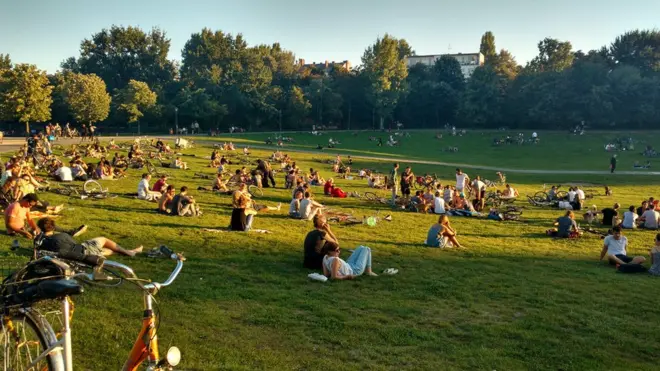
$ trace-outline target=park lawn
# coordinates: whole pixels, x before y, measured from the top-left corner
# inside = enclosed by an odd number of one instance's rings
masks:
[[[364,244],[372,248],[375,272],[392,267],[400,270],[397,276],[361,277],[357,280],[321,283],[309,280],[302,264],[302,242],[312,224],[286,218],[290,190],[266,189],[262,201],[271,206],[282,201],[282,211],[258,214],[254,227],[270,230],[273,234],[204,232],[200,228],[222,228],[230,224],[230,197],[195,190],[199,185],[210,186],[211,180],[190,179],[193,171],[215,172],[207,166],[210,147],[185,151],[198,157],[184,156],[194,170],[163,170],[175,176],[169,183],[189,186],[205,212],[201,218],[165,217],[154,212],[155,204],[125,196],[101,201],[76,200],[45,192],[41,197],[55,203],[68,202],[68,208],[58,222],[64,226],[90,225],[89,231],[81,239],[103,235],[129,248],[142,243],[147,249],[165,244],[185,254],[188,259],[178,280],[158,295],[162,315],[159,336],[162,351],[175,344],[183,351],[181,370],[316,370],[399,369],[422,370],[656,370],[660,339],[656,324],[660,319],[656,292],[659,280],[644,274],[623,276],[597,260],[603,242],[591,233],[578,240],[554,241],[543,235],[562,211],[529,207],[524,213],[525,222],[502,223],[474,218],[451,218],[465,249],[431,249],[422,247],[428,227],[436,220],[435,216],[395,211],[392,222],[381,221],[375,226],[333,226],[344,251]],[[89,288],[77,299],[73,326],[75,370],[120,370],[141,324],[141,296],[136,288],[128,284],[118,289]],[[600,196],[589,202],[604,208],[619,200],[625,208],[655,194],[657,187],[654,178],[610,175],[509,175],[509,181],[524,195],[540,190],[543,184],[581,182],[611,185],[615,196]],[[391,213],[388,209],[358,198],[332,199],[322,195],[321,187],[314,188],[317,199],[331,207],[352,212],[358,217]],[[132,266],[140,276],[163,281],[174,266],[172,261],[117,257]],[[646,254],[655,234],[649,231],[629,231],[630,254]],[[132,169],[128,179],[101,182],[115,193],[135,193],[141,171]],[[9,252],[10,236],[0,235],[3,265],[10,268],[26,260],[27,256]],[[312,161],[316,154],[294,154],[301,168],[318,167],[326,178],[330,176],[329,166]],[[453,184],[453,168],[414,165],[416,173],[434,172]],[[367,192],[366,181],[337,179],[337,183],[347,191]],[[387,171],[391,163],[357,160],[354,168],[367,167]],[[505,158],[525,162],[511,151]],[[269,152],[254,150],[255,154],[266,157]],[[279,188],[283,185],[282,175],[277,176]]]
[[[287,148],[316,151],[317,145],[327,146],[329,137],[340,141],[341,145],[325,150],[334,153],[391,158],[402,160],[406,159],[439,161],[454,164],[465,164],[475,167],[484,166],[514,169],[573,170],[608,170],[611,153],[604,151],[604,146],[617,138],[632,137],[635,141],[635,151],[618,152],[618,169],[623,170],[633,170],[633,163],[638,160],[641,165],[650,159],[653,168],[660,168],[660,160],[646,158],[641,155],[647,145],[657,143],[660,138],[657,132],[588,132],[582,136],[571,135],[565,132],[539,132],[540,144],[493,146],[493,138],[502,138],[508,134],[513,138],[517,137],[518,131],[501,131],[471,130],[464,136],[451,136],[447,131],[442,131],[443,139],[436,139],[435,135],[439,131],[415,130],[409,132],[410,137],[394,137],[402,141],[399,147],[377,146],[377,142],[370,141],[369,137],[380,137],[386,142],[390,134],[372,131],[350,132],[327,132],[320,136],[315,136],[308,133],[286,133],[282,135],[293,137],[296,142],[286,145]],[[275,133],[248,134],[224,134],[219,137],[200,137],[200,140],[233,141],[242,145],[263,145],[267,137],[275,138]],[[456,153],[447,152],[448,147],[456,147],[460,150]],[[524,131],[526,139],[532,136],[530,131]]]

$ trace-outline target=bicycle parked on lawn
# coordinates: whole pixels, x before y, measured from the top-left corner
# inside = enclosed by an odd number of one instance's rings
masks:
[[[111,271],[120,276],[95,275],[86,271],[78,271],[74,262],[60,257],[46,256],[31,261],[23,268],[15,272],[3,281],[1,302],[2,308],[2,327],[0,333],[0,341],[4,346],[0,353],[0,364],[7,370],[25,371],[30,370],[73,371],[73,359],[71,323],[73,315],[73,302],[71,297],[82,294],[84,290],[80,282],[119,280],[132,282],[143,291],[144,300],[144,316],[141,330],[122,368],[125,371],[135,371],[145,362],[148,370],[157,371],[171,370],[180,363],[181,354],[178,348],[172,346],[163,358],[160,357],[158,343],[159,312],[154,310],[154,296],[164,287],[171,285],[181,271],[185,258],[162,245],[161,252],[176,262],[176,266],[166,281],[161,283],[142,280],[138,278],[130,267],[116,262],[106,261],[100,263],[104,267],[113,267]],[[60,308],[53,311],[52,304],[56,304]],[[53,328],[53,324],[61,328],[56,332]]]

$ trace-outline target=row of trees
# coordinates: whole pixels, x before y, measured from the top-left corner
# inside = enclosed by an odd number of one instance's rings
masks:
[[[0,55],[0,118],[10,122],[71,122],[88,124],[102,121],[105,128],[126,130],[126,124],[141,122],[144,129],[161,130],[173,127],[176,119],[184,126],[196,120],[203,129],[225,129],[230,126],[242,126],[252,130],[305,129],[314,124],[350,129],[387,127],[391,122],[400,121],[408,127],[439,128],[447,124],[473,127],[568,128],[584,122],[593,127],[655,128],[660,107],[660,31],[632,31],[618,37],[610,46],[588,52],[574,51],[570,42],[547,38],[538,43],[538,55],[522,67],[507,50],[497,51],[494,35],[489,31],[483,35],[480,48],[485,57],[485,65],[476,69],[467,81],[456,58],[443,56],[432,66],[418,65],[407,68],[407,57],[415,53],[406,41],[386,34],[366,49],[359,67],[349,71],[336,65],[314,66],[297,64],[293,53],[284,49],[278,44],[249,46],[242,36],[204,29],[192,35],[183,48],[181,64],[167,59],[171,42],[159,28],[146,32],[138,28],[112,26],[81,42],[80,55],[63,61],[61,72],[49,76],[32,65],[20,64],[13,66],[8,55]]]

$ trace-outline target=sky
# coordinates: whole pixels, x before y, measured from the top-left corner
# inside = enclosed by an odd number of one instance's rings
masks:
[[[328,1],[296,0],[113,0],[109,1],[79,0],[0,0],[0,53],[9,53],[14,63],[31,63],[52,73],[58,70],[61,62],[69,57],[79,55],[80,41],[113,24],[138,26],[145,30],[157,27],[164,29],[171,40],[170,58],[180,60],[182,48],[192,33],[198,32],[204,27],[234,34],[241,33],[250,45],[279,43],[307,62],[339,61],[348,59],[354,65],[359,64],[365,48],[386,33],[407,40],[417,54],[469,53],[478,51],[482,34],[486,31],[494,32],[497,49],[508,49],[522,65],[537,54],[537,43],[546,37],[570,41],[575,49],[586,51],[608,45],[619,35],[629,30],[660,28],[660,0],[472,0],[468,1],[420,0],[332,0]]]

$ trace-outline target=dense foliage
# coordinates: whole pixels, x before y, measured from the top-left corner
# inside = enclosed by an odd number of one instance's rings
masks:
[[[13,65],[8,55],[0,54],[0,90],[3,119],[9,122],[37,122],[49,120],[78,123],[103,121],[100,127],[118,131],[136,131],[136,126],[128,123],[139,121],[148,131],[163,131],[175,126],[188,126],[196,120],[204,131],[240,126],[248,130],[310,130],[313,124],[342,129],[387,128],[399,121],[409,128],[440,128],[449,125],[490,128],[507,127],[546,129],[567,129],[583,123],[592,128],[656,128],[660,109],[660,31],[634,30],[619,36],[608,46],[586,52],[574,51],[570,42],[547,38],[538,42],[538,55],[521,67],[509,51],[502,49],[497,53],[494,33],[485,32],[478,47],[485,57],[485,63],[466,80],[457,59],[442,56],[433,66],[418,65],[408,67],[406,58],[414,53],[406,40],[386,35],[365,49],[360,66],[348,70],[338,63],[306,64],[295,60],[293,52],[283,49],[280,44],[250,46],[242,36],[206,29],[191,35],[183,49],[180,63],[167,59],[171,41],[158,28],[147,32],[135,27],[111,26],[82,41],[79,55],[62,62],[62,72],[49,77],[50,85],[44,82],[45,73],[34,66]],[[93,86],[94,99],[85,107],[86,98],[74,99],[71,94],[73,87],[63,76],[83,76],[96,74]],[[138,85],[155,103],[140,106],[126,101],[127,94]],[[79,83],[75,89],[81,89],[81,96],[90,96],[93,88]],[[120,98],[105,115],[110,97]]]

